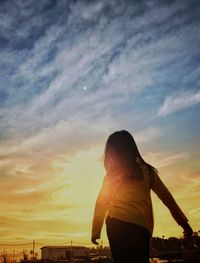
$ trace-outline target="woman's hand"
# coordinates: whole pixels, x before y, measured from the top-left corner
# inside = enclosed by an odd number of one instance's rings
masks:
[[[193,232],[193,231],[189,224],[187,223],[186,223],[182,226],[184,230],[183,233],[184,237],[186,238],[190,238],[192,236]]]
[[[93,244],[98,245],[100,244],[95,240],[99,239],[99,237],[94,237],[96,236],[93,237],[92,235],[91,241]]]

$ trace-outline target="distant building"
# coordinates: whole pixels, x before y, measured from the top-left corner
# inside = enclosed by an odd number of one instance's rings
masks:
[[[68,259],[80,257],[87,256],[89,255],[89,248],[82,246],[45,246],[41,248],[41,259],[46,260],[51,260]]]

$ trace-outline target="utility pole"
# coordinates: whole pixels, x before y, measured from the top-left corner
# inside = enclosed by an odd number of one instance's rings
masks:
[[[12,259],[13,257],[13,263],[15,262],[15,250],[13,250]]]
[[[35,240],[33,240],[33,260],[35,260]]]
[[[70,250],[71,254],[70,252],[71,258],[71,262],[73,258],[73,241],[71,239],[71,252]]]

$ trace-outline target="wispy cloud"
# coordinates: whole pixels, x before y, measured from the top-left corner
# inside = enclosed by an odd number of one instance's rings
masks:
[[[200,91],[187,91],[169,96],[166,97],[164,102],[163,104],[160,108],[158,112],[158,115],[161,116],[165,116],[172,113],[180,111],[182,111],[195,105],[200,103]]]
[[[1,2],[0,15],[0,129],[0,161],[1,191],[0,196],[5,202],[4,211],[10,221],[12,216],[17,220],[23,213],[24,219],[31,211],[26,214],[27,204],[31,204],[33,218],[45,219],[45,210],[53,219],[57,216],[50,209],[58,211],[63,219],[71,208],[72,202],[81,202],[76,197],[88,180],[95,185],[91,191],[96,190],[94,177],[95,173],[104,173],[87,149],[102,147],[110,133],[119,129],[126,129],[133,132],[137,142],[147,147],[145,151],[150,152],[156,150],[161,153],[161,147],[167,148],[166,134],[167,118],[155,118],[188,109],[199,102],[199,63],[198,59],[200,42],[199,33],[199,14],[198,1],[191,3],[187,1],[164,2],[154,1],[141,2],[128,0],[122,1],[111,0],[95,1],[61,1],[41,0],[39,5],[34,0],[22,1],[9,0]],[[166,167],[185,160],[187,154],[180,153],[171,155],[147,156],[160,167]],[[79,221],[84,208],[78,207],[73,214]],[[67,224],[74,230],[72,217],[68,223],[61,225],[64,229]],[[71,185],[75,190],[71,192],[69,181],[72,175],[74,179]],[[66,202],[66,214],[61,207],[62,202]],[[20,202],[22,214],[19,215],[17,208]],[[83,207],[87,201],[82,194]],[[53,202],[53,195],[60,201]],[[92,161],[96,165],[91,171]],[[193,138],[198,138],[198,130]],[[79,232],[85,232],[80,226]],[[98,151],[98,159],[102,155]],[[181,143],[177,140],[176,147]],[[82,167],[77,172],[77,166]],[[170,129],[170,133],[177,132]],[[162,146],[158,147],[162,139]],[[23,206],[23,199],[27,200]],[[76,156],[81,152],[82,156]]]
[[[161,128],[160,129],[157,127],[149,127],[145,129],[135,133],[135,137],[138,142],[148,142],[152,140],[154,140],[159,137],[162,133]]]
[[[183,161],[188,160],[191,154],[187,152],[176,153],[164,152],[155,152],[157,153],[150,152],[145,156],[147,160],[151,163],[156,167],[159,169],[160,168],[183,162]]]

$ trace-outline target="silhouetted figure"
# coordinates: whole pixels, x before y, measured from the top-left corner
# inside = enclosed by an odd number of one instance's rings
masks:
[[[104,220],[106,216],[106,226],[107,234],[114,263],[127,263],[131,262],[142,263],[149,263],[149,248],[154,225],[152,205],[150,193],[152,189],[169,209],[173,217],[176,221],[184,230],[184,236],[191,236],[193,231],[188,223],[188,220],[177,204],[172,196],[164,184],[159,177],[156,169],[152,166],[144,161],[139,152],[133,137],[128,131],[118,131],[110,135],[106,144],[104,162],[106,173],[100,192],[96,201],[92,230],[92,243],[99,244],[96,240],[100,238],[101,231]]]

